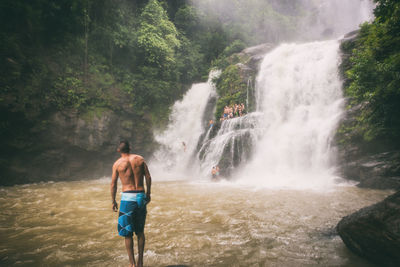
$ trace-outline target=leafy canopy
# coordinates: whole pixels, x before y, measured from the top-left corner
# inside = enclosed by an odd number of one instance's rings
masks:
[[[345,94],[353,98],[352,105],[363,104],[361,113],[357,120],[354,131],[361,133],[365,141],[371,141],[380,137],[386,138],[392,140],[397,140],[400,136],[400,21],[400,2],[395,0],[376,0],[377,5],[374,11],[376,18],[372,23],[362,25],[358,40],[357,40],[350,59],[351,66],[347,69],[346,76],[351,80]]]
[[[137,35],[138,35],[138,46],[145,51],[145,60],[149,63],[161,66],[166,64],[175,63],[175,49],[180,46],[180,42],[178,39],[178,33],[173,23],[169,20],[166,12],[156,0],[150,0],[148,4],[145,7],[140,18],[140,24]]]

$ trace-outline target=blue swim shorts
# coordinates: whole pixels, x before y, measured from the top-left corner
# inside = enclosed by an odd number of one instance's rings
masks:
[[[118,231],[119,235],[124,237],[133,236],[133,231],[137,234],[143,232],[146,218],[147,211],[146,206],[147,203],[146,198],[144,191],[127,191],[122,193],[119,212],[118,223]]]

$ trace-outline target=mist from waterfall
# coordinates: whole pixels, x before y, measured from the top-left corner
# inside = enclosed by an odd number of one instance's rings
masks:
[[[218,21],[223,25],[227,27],[228,31],[233,27],[240,29],[242,38],[249,43],[254,44],[261,42],[275,42],[310,41],[332,39],[338,38],[343,35],[351,31],[356,29],[358,25],[366,21],[372,20],[374,4],[372,0],[298,0],[294,1],[272,0],[193,0],[192,3],[196,8],[200,19],[206,22]]]
[[[341,91],[341,81],[338,74],[339,56],[339,41],[326,41],[302,44],[283,44],[268,54],[262,62],[257,79],[257,102],[258,112],[262,113],[259,120],[258,128],[263,130],[262,136],[256,146],[252,161],[248,163],[242,171],[238,171],[238,179],[248,183],[271,187],[321,187],[328,186],[334,182],[335,160],[332,146],[335,130],[342,114],[343,104],[343,99]]]
[[[319,0],[317,1],[313,1],[314,8],[310,15],[306,16],[300,23],[300,29],[301,37],[297,38],[303,40],[318,40],[330,38],[330,39],[337,38],[349,32],[355,30],[362,22],[373,20],[373,9],[375,4],[370,0]]]

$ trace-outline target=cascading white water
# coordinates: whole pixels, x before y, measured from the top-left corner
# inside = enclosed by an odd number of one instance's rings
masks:
[[[223,122],[219,129],[206,127],[203,117],[209,98],[217,96],[211,82],[193,85],[183,99],[174,105],[168,129],[155,135],[157,141],[161,144],[161,148],[155,153],[152,163],[156,171],[160,171],[159,177],[165,177],[167,169],[173,179],[184,176],[189,170],[197,178],[210,176],[211,167],[220,165],[222,174],[236,178],[238,183],[255,184],[270,187],[287,187],[310,188],[330,186],[335,180],[334,150],[331,146],[336,127],[340,118],[343,102],[341,94],[341,82],[338,76],[339,52],[339,41],[325,41],[301,44],[283,44],[265,56],[256,83],[256,97],[257,111],[243,117],[231,119]],[[315,2],[315,14],[298,23],[304,26],[301,40],[332,38],[337,38],[341,35],[356,28],[358,24],[371,18],[373,3],[368,0],[320,0]],[[248,90],[252,86],[248,81]],[[186,144],[185,152],[182,142]]]
[[[257,142],[259,134],[257,130],[258,121],[260,113],[255,112],[244,116],[222,121],[221,126],[216,135],[212,138],[208,138],[211,129],[208,130],[206,137],[203,141],[202,145],[199,150],[197,157],[200,161],[199,165],[202,178],[210,174],[211,167],[223,164],[222,174],[228,174],[234,168],[242,163],[243,159],[251,157],[250,156],[252,148]]]
[[[322,187],[333,182],[334,176],[334,161],[331,144],[342,110],[343,100],[341,90],[341,83],[338,72],[339,56],[339,41],[326,41],[302,44],[283,44],[264,57],[257,79],[257,104],[259,112],[263,112],[258,127],[263,129],[262,138],[258,143],[252,160],[240,174],[239,179],[248,183],[271,187]]]
[[[170,118],[170,122],[166,130],[155,134],[156,141],[160,144],[160,148],[154,153],[151,162],[154,170],[160,179],[164,179],[170,176],[175,179],[178,177],[184,177],[188,170],[188,163],[192,160],[192,156],[196,148],[199,138],[203,131],[204,127],[202,118],[210,98],[217,96],[212,80],[220,74],[220,71],[215,70],[210,72],[208,81],[204,83],[193,84],[191,88],[186,93],[181,101],[177,101],[172,108]]]

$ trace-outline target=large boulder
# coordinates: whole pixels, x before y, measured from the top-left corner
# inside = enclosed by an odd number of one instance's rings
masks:
[[[340,236],[347,247],[355,253],[381,266],[400,266],[400,191],[395,194],[390,196],[381,202],[362,209],[350,215],[343,218],[337,225],[337,230]]]

